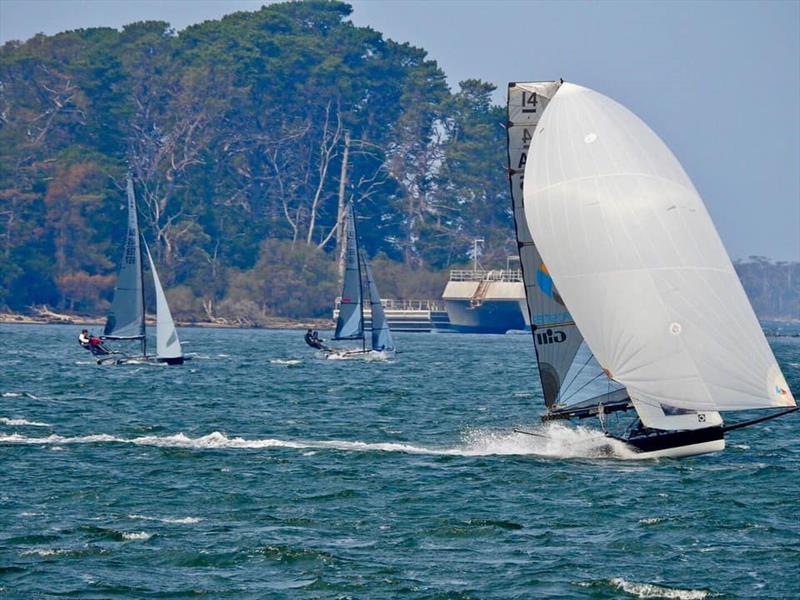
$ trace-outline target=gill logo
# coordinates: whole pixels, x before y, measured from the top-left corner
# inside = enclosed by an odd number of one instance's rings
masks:
[[[536,338],[539,345],[544,345],[554,343],[560,343],[565,341],[567,336],[564,331],[553,331],[552,329],[548,329],[543,332],[536,333]]]
[[[776,385],[775,388],[775,394],[784,396],[788,395],[788,391]]]
[[[553,281],[545,264],[541,263],[536,273],[536,280],[540,290],[547,296],[563,306],[565,304],[555,288]]]

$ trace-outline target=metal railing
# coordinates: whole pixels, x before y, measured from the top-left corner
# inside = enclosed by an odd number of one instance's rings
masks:
[[[443,302],[435,300],[423,299],[395,299],[383,298],[380,302],[385,310],[408,311],[445,311]],[[335,298],[334,310],[338,310],[341,302],[341,297]],[[365,306],[365,310],[369,308],[368,301]]]
[[[509,270],[505,269],[484,271],[486,270],[468,270],[461,269],[450,271],[450,281],[459,282],[482,281],[507,282],[523,282],[521,269],[513,269]]]

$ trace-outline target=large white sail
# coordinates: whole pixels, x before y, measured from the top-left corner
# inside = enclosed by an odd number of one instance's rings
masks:
[[[157,355],[158,360],[169,360],[178,359],[183,356],[182,349],[168,304],[149,249],[145,242],[145,247],[153,279],[156,299],[156,321]]]
[[[673,154],[641,120],[616,102],[592,90],[565,82],[552,98],[535,131],[525,172],[524,201],[525,219],[557,289],[593,353],[610,378],[624,385],[637,406],[706,411],[792,406],[796,404],[700,197]]]
[[[128,226],[123,257],[115,288],[111,307],[104,330],[104,336],[110,339],[137,339],[144,338],[145,333],[141,249],[136,204],[132,179],[128,175],[126,188],[128,211]]]

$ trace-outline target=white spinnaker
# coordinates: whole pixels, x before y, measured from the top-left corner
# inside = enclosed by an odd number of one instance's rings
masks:
[[[559,292],[595,357],[615,381],[625,385],[634,400],[652,405],[664,405],[694,410],[735,410],[796,405],[794,399],[768,345],[737,276],[700,197],[678,161],[655,133],[623,106],[592,90],[565,82],[551,100],[536,129],[525,173],[524,203],[527,223]]]
[[[155,288],[156,302],[156,327],[157,349],[157,357],[161,359],[170,359],[182,357],[182,349],[173,320],[165,295],[152,258],[148,248],[145,243],[145,248],[147,254]]]

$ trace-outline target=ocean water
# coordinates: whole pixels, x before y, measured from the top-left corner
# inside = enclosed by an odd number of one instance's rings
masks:
[[[592,430],[538,425],[542,397],[535,381],[530,338],[526,335],[489,336],[398,334],[399,355],[386,362],[323,361],[304,345],[301,331],[183,329],[180,335],[195,358],[183,367],[139,366],[99,367],[76,344],[77,327],[9,325],[0,327],[0,594],[9,598],[625,598],[800,598],[800,417],[794,415],[730,433],[726,452],[681,460],[633,461],[599,452],[602,442]],[[771,343],[795,393],[800,392],[800,338],[772,338]],[[523,427],[543,437],[513,433]]]

